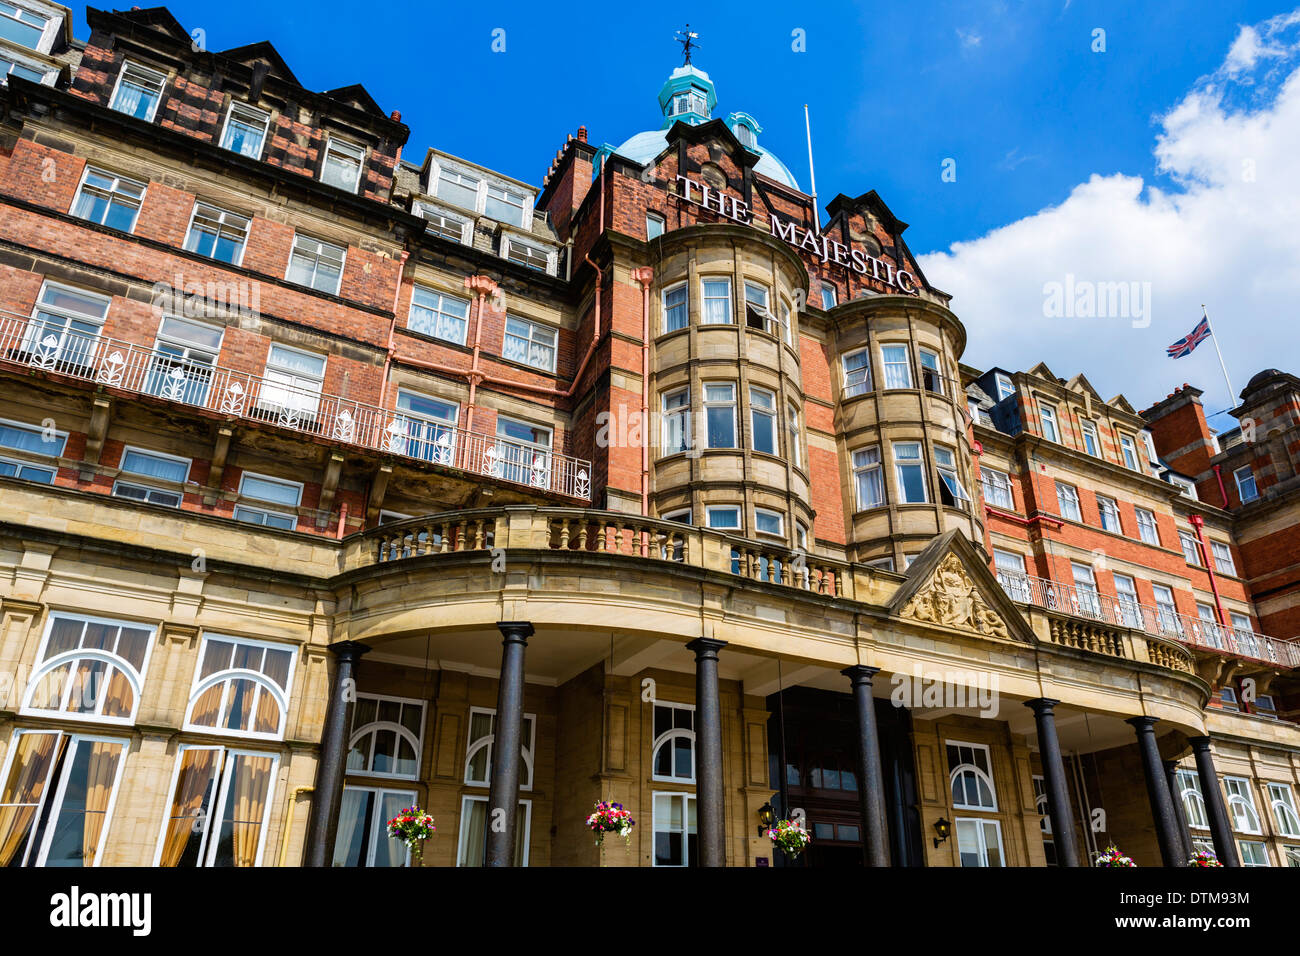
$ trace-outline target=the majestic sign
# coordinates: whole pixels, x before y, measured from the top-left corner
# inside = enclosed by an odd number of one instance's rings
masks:
[[[897,268],[894,263],[871,256],[860,249],[847,246],[826,234],[820,234],[813,230],[803,230],[793,222],[784,222],[773,213],[768,226],[770,234],[798,249],[861,275],[867,275],[906,294],[918,294],[915,276],[907,270]],[[686,201],[717,213],[742,224],[760,227],[747,203],[700,182],[678,175],[679,196]]]

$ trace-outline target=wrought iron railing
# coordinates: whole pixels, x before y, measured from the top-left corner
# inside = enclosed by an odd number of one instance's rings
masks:
[[[1295,641],[1266,636],[1248,629],[1222,626],[1217,623],[1182,614],[1169,607],[1155,607],[1105,596],[1098,591],[1013,572],[997,571],[997,577],[1004,590],[1014,601],[1172,639],[1184,644],[1291,667],[1300,667],[1300,645]]]
[[[528,443],[472,432],[305,387],[292,375],[278,376],[273,368],[261,376],[73,329],[71,323],[0,313],[0,362],[200,408],[226,416],[261,421],[307,435],[494,478],[586,501],[591,500],[591,462]]]

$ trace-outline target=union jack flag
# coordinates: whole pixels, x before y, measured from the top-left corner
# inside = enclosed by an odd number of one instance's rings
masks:
[[[1189,355],[1200,343],[1211,335],[1208,317],[1204,317],[1189,334],[1167,347],[1167,353],[1169,357],[1177,359]]]

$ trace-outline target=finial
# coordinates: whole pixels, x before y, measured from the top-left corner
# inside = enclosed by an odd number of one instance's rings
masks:
[[[691,51],[700,47],[700,44],[693,41],[698,40],[699,34],[691,31],[688,22],[684,31],[678,31],[675,37],[676,41],[683,45],[684,59],[683,65],[691,65]]]

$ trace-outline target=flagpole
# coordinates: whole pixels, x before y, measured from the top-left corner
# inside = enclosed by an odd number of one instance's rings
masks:
[[[1229,391],[1230,404],[1231,408],[1236,408],[1237,394],[1233,387],[1220,349],[1218,345],[1217,338],[1213,330],[1212,324],[1208,318],[1205,305],[1203,303],[1203,316],[1206,320],[1211,339],[1214,343],[1216,351]]]

